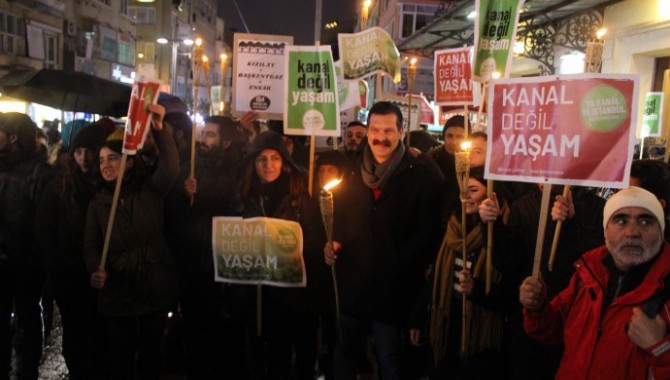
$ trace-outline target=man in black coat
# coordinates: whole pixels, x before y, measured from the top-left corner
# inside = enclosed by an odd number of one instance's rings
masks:
[[[36,134],[38,128],[27,115],[13,112],[0,114],[0,380],[9,378],[12,339],[10,327],[13,313],[19,331],[16,338],[17,370],[19,379],[37,379],[42,347],[42,310],[40,304],[41,292],[45,277],[38,258],[38,251],[33,230],[36,217],[36,204],[51,174],[50,167],[46,164],[43,156],[37,151]]]
[[[357,365],[364,358],[368,332],[373,334],[382,379],[404,379],[401,361],[402,339],[409,313],[425,280],[424,271],[434,259],[439,243],[440,196],[437,177],[433,168],[406,151],[402,141],[402,114],[396,106],[387,102],[379,102],[370,109],[368,121],[368,143],[350,178],[341,185],[335,195],[335,241],[324,248],[326,263],[336,263],[341,302],[340,326],[342,339],[335,353],[335,379],[356,379]]]
[[[545,282],[549,299],[567,287],[574,271],[573,264],[583,253],[604,244],[604,234],[602,226],[602,218],[605,201],[589,189],[581,187],[573,187],[568,199],[562,197],[563,187],[555,185],[552,189],[553,209],[548,217],[540,269],[542,277]],[[509,232],[506,236],[497,236],[495,244],[502,247],[503,255],[493,255],[493,263],[511,285],[511,289],[518,288],[525,277],[531,275],[539,222],[542,194],[541,188],[537,185],[534,190],[517,200],[511,207],[507,228]],[[515,306],[508,319],[507,331],[510,378],[517,380],[534,379],[553,379],[562,355],[562,346],[550,346],[536,341],[524,332],[521,305],[515,301],[518,295],[514,293],[510,299]],[[549,270],[548,265],[557,220],[561,220],[563,225],[557,248],[553,270]]]
[[[227,324],[221,318],[225,298],[222,285],[214,281],[214,272],[212,248],[212,216],[235,216],[235,190],[238,167],[242,160],[242,139],[233,120],[222,116],[211,116],[205,119],[205,124],[196,153],[194,178],[190,176],[190,162],[182,162],[182,169],[168,200],[168,241],[178,260],[182,279],[182,291],[181,304],[186,330],[187,366],[189,377],[200,379],[211,379],[221,375],[216,365],[223,358],[230,359],[230,355],[223,352],[222,343],[226,343],[222,335]]]

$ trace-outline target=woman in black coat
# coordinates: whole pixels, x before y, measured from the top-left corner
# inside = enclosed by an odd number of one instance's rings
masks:
[[[288,378],[291,366],[292,350],[295,350],[297,379],[313,379],[317,348],[316,334],[318,323],[319,304],[323,304],[323,298],[320,294],[330,290],[323,282],[328,276],[328,270],[321,258],[321,248],[325,242],[324,232],[316,203],[310,198],[304,173],[291,159],[279,134],[271,131],[259,135],[242,165],[238,187],[237,209],[242,218],[268,217],[298,222],[302,228],[304,245],[303,253],[307,276],[307,288],[264,287],[262,293],[262,337],[256,337],[256,286],[235,285],[232,290],[234,311],[244,318],[247,332],[247,350],[251,378],[280,380]]]

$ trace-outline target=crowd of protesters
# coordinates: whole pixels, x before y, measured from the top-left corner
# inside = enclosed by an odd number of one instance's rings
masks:
[[[283,135],[281,122],[272,122],[262,131],[253,112],[237,120],[221,116],[206,117],[197,144],[193,169],[190,162],[193,125],[187,115],[151,106],[151,128],[144,148],[136,155],[123,157],[123,130],[104,117],[57,143],[50,159],[43,135],[28,116],[18,113],[0,113],[0,379],[37,379],[43,341],[42,293],[47,279],[62,318],[64,355],[70,379],[159,379],[171,360],[184,360],[183,372],[190,379],[330,379],[353,379],[376,370],[381,379],[670,379],[670,248],[665,241],[670,192],[670,169],[662,161],[642,160],[633,162],[630,187],[605,200],[593,188],[575,187],[564,197],[562,188],[554,187],[539,277],[531,277],[541,205],[542,185],[496,182],[489,197],[484,176],[487,134],[472,131],[463,117],[452,117],[444,126],[442,146],[416,139],[414,146],[405,146],[402,112],[391,103],[379,102],[370,109],[367,123],[353,122],[343,131],[343,151],[317,152],[314,185],[310,192],[307,173],[309,155],[301,139]],[[212,248],[212,218],[216,216],[269,217],[298,222],[304,235],[303,253],[307,282],[304,288],[263,287],[215,282]],[[327,243],[317,198],[318,189],[335,177],[344,180],[334,191],[334,241]],[[459,185],[455,154],[467,134],[472,143],[469,179]],[[123,175],[112,233],[106,237],[116,182]],[[550,267],[548,256],[557,222],[562,222],[555,263]],[[492,254],[491,290],[486,292],[486,256]],[[336,316],[332,265],[335,269],[340,309]],[[493,224],[493,245],[488,245],[487,224]],[[101,258],[106,241],[108,256],[103,265]]]

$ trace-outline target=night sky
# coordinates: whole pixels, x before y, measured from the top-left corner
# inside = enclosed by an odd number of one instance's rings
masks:
[[[315,0],[236,0],[239,6],[250,33],[292,35],[296,45],[311,45],[314,41],[314,34]],[[358,1],[354,0],[323,0],[322,26],[329,22],[336,21],[340,24],[339,30],[334,31],[322,30],[322,41],[329,44],[335,38],[337,32],[351,32],[356,18],[355,7]],[[227,28],[236,30],[240,32],[246,32],[233,0],[218,0],[219,6],[219,16],[223,17]]]

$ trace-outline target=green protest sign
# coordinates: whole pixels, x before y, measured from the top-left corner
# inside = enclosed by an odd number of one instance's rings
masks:
[[[350,34],[338,34],[338,39],[340,59],[343,63],[344,70],[343,74],[344,80],[353,80],[360,79],[381,72],[385,72],[389,74],[395,83],[400,83],[401,77],[401,72],[400,68],[401,64],[400,55],[394,42],[390,35],[383,29],[379,27],[374,27],[358,33]]]
[[[284,133],[290,135],[340,136],[339,109],[339,97],[332,53],[329,46],[288,46],[286,58],[285,88],[286,100],[284,110]]]
[[[306,287],[306,276],[303,257],[303,238],[301,226],[296,222],[279,219],[261,217],[244,219],[237,217],[213,217],[212,222],[212,236],[213,258],[215,266],[215,281],[245,284],[261,284],[285,287]]]
[[[662,116],[662,106],[664,99],[663,92],[648,92],[646,96],[642,119],[642,126],[641,135],[645,137],[652,136],[661,136]]]
[[[525,0],[476,0],[475,37],[475,59],[473,67],[473,81],[482,82],[491,79],[494,72],[499,72],[503,78],[508,76],[512,57],[510,53],[515,42],[519,11]]]

